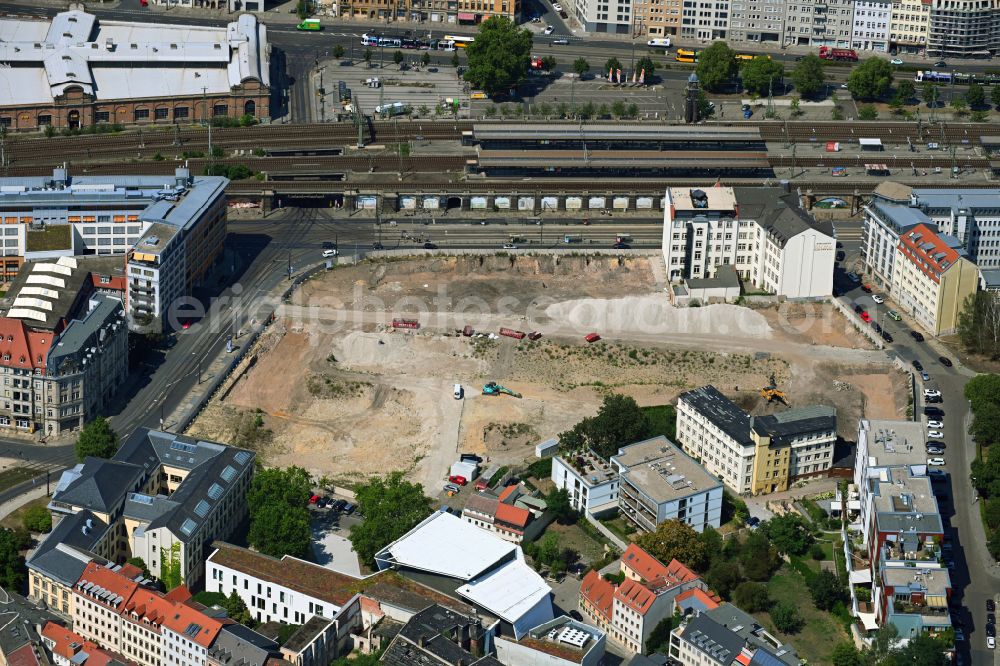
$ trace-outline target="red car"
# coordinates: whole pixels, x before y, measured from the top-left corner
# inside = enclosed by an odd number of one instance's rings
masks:
[[[872,293],[872,287],[868,284],[863,284],[861,288],[865,293]]]
[[[593,343],[601,340],[601,336],[596,332],[592,332],[585,336],[585,340],[589,343]]]
[[[314,494],[310,498],[309,503],[312,504],[316,504],[320,498],[319,496]]]
[[[866,311],[862,311],[860,314],[861,319],[865,322],[867,323],[871,321],[870,317]]]
[[[462,486],[466,485],[468,481],[464,476],[458,475],[450,475],[449,478],[449,482],[457,485]]]

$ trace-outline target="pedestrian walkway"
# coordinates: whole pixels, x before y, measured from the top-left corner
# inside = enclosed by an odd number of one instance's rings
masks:
[[[589,514],[585,512],[586,519],[618,548],[623,552],[627,549],[628,545],[624,541],[596,519]]]

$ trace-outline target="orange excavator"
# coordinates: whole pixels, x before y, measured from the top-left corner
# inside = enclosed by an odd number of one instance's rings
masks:
[[[766,399],[770,403],[776,401],[788,406],[788,402],[784,393],[777,388],[776,383],[775,376],[772,374],[770,378],[770,382],[769,386],[762,388],[760,391],[761,396]]]

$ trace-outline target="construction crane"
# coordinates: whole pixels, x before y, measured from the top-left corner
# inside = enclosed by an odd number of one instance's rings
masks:
[[[498,384],[495,382],[489,382],[483,386],[483,395],[497,395],[504,394],[512,396],[516,398],[522,398],[521,394]]]
[[[777,401],[787,406],[788,402],[784,393],[777,388],[775,375],[773,373],[770,377],[770,384],[760,390],[761,396],[766,399],[768,403]]]

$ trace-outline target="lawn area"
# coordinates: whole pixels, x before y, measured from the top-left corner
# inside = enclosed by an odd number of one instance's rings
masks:
[[[571,548],[580,554],[580,560],[587,565],[600,560],[604,557],[604,546],[590,537],[577,525],[562,525],[554,522],[546,529],[546,533],[554,533],[558,535],[560,548]]]
[[[663,435],[672,441],[676,441],[676,435],[675,431],[676,423],[676,413],[674,405],[658,405],[652,406],[642,407],[641,410],[646,417],[650,425],[650,429],[654,436],[659,435]]]
[[[601,520],[600,522],[612,532],[627,543],[633,541],[633,537],[636,533],[635,528],[629,523],[619,516],[612,519]]]
[[[41,497],[26,504],[0,520],[0,526],[10,529],[23,528],[22,517],[29,508],[36,506],[46,507],[49,501],[49,497]]]
[[[841,623],[832,615],[815,608],[804,580],[800,575],[785,565],[768,581],[768,588],[771,599],[776,603],[785,602],[797,608],[804,625],[799,634],[787,635],[777,631],[767,612],[754,614],[767,630],[784,641],[791,643],[797,650],[799,657],[811,664],[829,664],[832,651],[840,643],[850,640]]]
[[[40,476],[44,477],[44,473],[36,469],[31,469],[23,467],[14,467],[0,472],[0,490],[6,490],[20,483]]]

